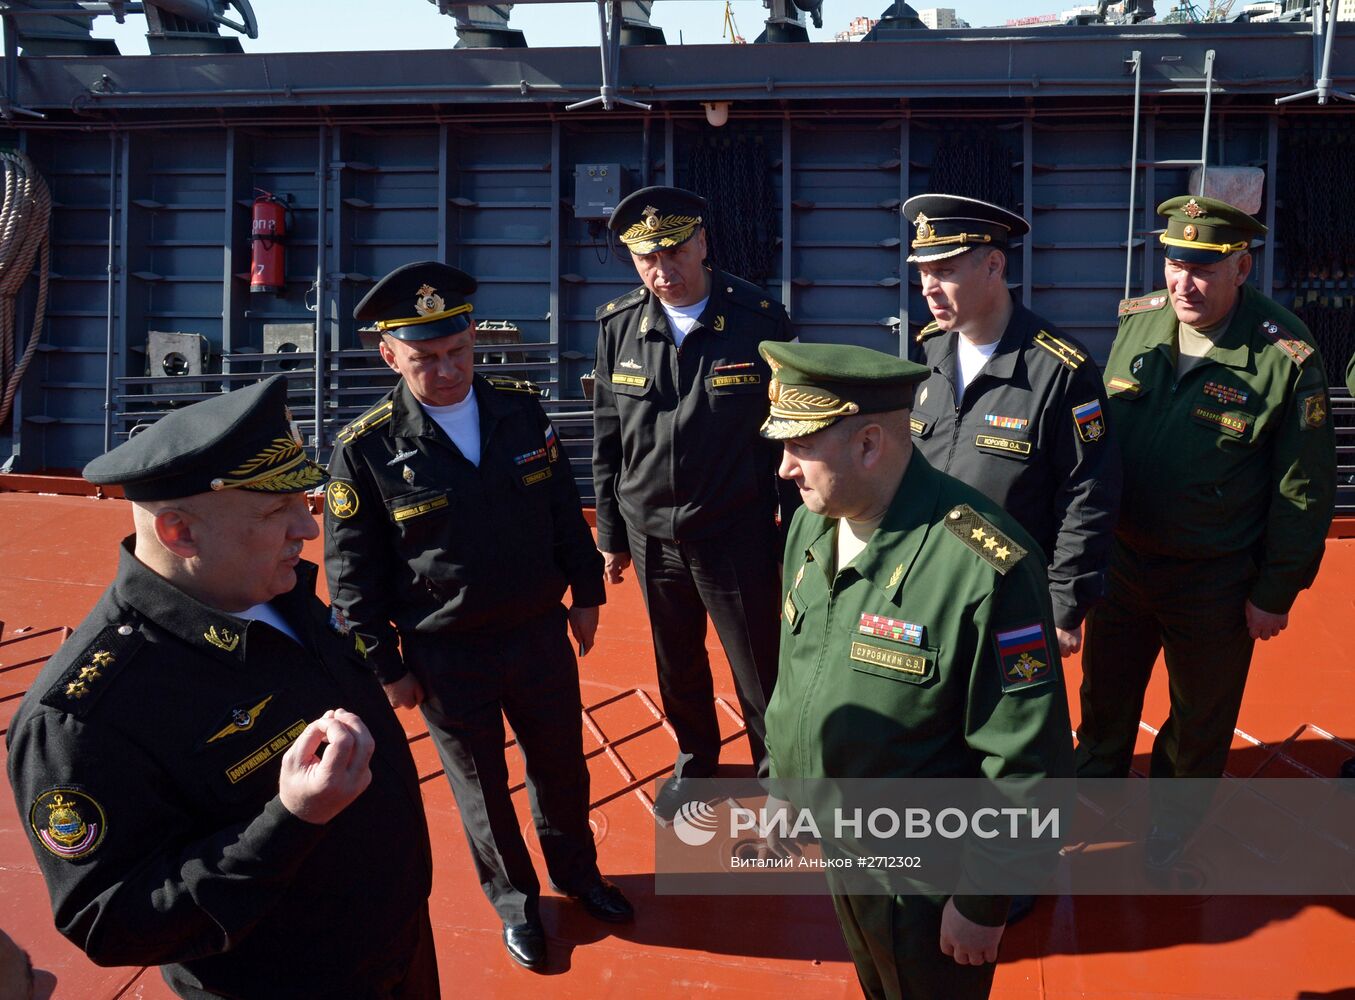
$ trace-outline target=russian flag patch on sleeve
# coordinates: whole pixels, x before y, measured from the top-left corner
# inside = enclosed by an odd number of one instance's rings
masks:
[[[1036,686],[1050,680],[1054,675],[1053,663],[1043,623],[1037,622],[1024,627],[994,633],[1003,692]]]

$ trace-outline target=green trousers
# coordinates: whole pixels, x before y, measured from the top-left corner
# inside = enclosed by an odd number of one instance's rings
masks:
[[[1201,561],[1140,554],[1117,541],[1111,555],[1106,598],[1087,615],[1076,764],[1079,778],[1126,778],[1130,769],[1146,688],[1159,651],[1163,651],[1169,680],[1170,713],[1153,743],[1150,772],[1153,777],[1213,778],[1222,775],[1238,716],[1254,645],[1245,621],[1245,603],[1258,570],[1248,552]]]
[[[985,1000],[989,995],[996,965],[962,966],[941,952],[939,944],[941,918],[946,896],[841,895],[835,891],[832,898],[843,936],[855,964],[862,991],[868,1000]],[[828,876],[830,887],[836,889],[831,871]]]

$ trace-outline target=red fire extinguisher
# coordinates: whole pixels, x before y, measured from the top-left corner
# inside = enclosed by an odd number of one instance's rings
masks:
[[[285,203],[270,192],[256,189],[252,218],[252,260],[250,289],[252,293],[281,293],[285,286],[285,266],[284,245],[287,209]]]

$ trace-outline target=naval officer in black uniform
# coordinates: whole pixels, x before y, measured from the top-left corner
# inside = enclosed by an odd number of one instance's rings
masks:
[[[427,907],[432,864],[417,775],[403,731],[371,674],[362,641],[314,595],[317,567],[300,559],[301,545],[319,534],[302,492],[325,482],[325,471],[307,459],[286,413],[282,375],[174,412],[85,468],[87,480],[121,485],[132,504],[136,533],[122,543],[118,575],[87,619],[45,666],[7,732],[11,786],[48,887],[57,928],[99,965],[157,966],[180,997],[323,998],[330,1000],[437,1000],[439,988]]]
[[[1106,397],[1099,370],[1084,347],[1014,299],[1006,285],[1009,242],[1030,232],[1026,220],[993,204],[961,197],[928,193],[908,199],[902,212],[916,225],[910,260],[919,267],[923,294],[934,319],[919,333],[919,357],[932,371],[919,390],[911,420],[916,447],[930,464],[982,491],[1009,512],[1033,536],[1046,556],[1059,650],[1065,657],[1081,649],[1083,620],[1090,606],[1101,596],[1119,504],[1121,471],[1119,455],[1105,417]]]
[[[354,317],[381,330],[381,356],[402,378],[384,400],[341,432],[331,459],[326,515],[326,566],[332,601],[367,645],[371,663],[395,707],[421,707],[453,789],[481,885],[503,922],[505,944],[514,961],[536,970],[546,961],[546,941],[538,910],[539,884],[511,801],[504,750],[506,715],[525,760],[531,810],[551,881],[599,919],[624,923],[633,913],[621,892],[600,876],[589,821],[589,774],[583,757],[580,682],[569,632],[585,654],[592,646],[604,593],[602,568],[565,455],[531,383],[473,375],[472,276],[440,262],[404,265],[381,280],[356,307]],[[561,601],[568,589],[573,601],[567,612]]]
[[[608,224],[628,250],[644,285],[600,307],[594,402],[594,479],[597,501],[597,534],[610,582],[619,582],[632,559],[650,618],[662,704],[680,746],[674,772],[654,802],[657,816],[668,821],[691,796],[689,779],[712,777],[718,764],[721,741],[705,640],[709,613],[729,660],[757,774],[767,774],[764,714],[775,682],[779,621],[779,565],[784,538],[775,527],[778,503],[784,527],[799,502],[798,493],[775,476],[780,453],[756,433],[768,411],[769,368],[758,352],[759,341],[789,341],[793,337],[785,309],[756,286],[706,265],[705,200],[688,190],[652,186],[632,193],[618,205]]]

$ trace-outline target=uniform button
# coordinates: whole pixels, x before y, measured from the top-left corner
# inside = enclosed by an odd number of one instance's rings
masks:
[[[124,624],[117,629],[118,634],[122,636],[127,636],[132,634],[133,630],[131,626]]]
[[[949,516],[951,520],[956,520],[960,519],[961,515],[959,511],[952,511]]]
[[[732,286],[730,286],[726,288],[726,293],[728,294],[732,294],[733,290]]]

